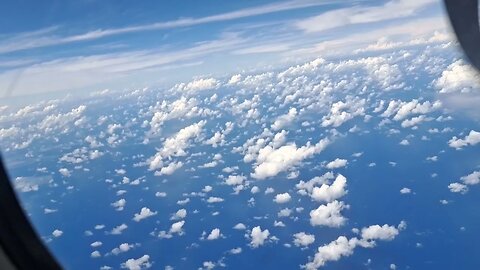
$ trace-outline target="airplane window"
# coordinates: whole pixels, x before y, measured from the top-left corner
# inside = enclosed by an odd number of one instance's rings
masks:
[[[0,11],[0,152],[12,185],[37,234],[65,269],[395,269],[479,269],[478,248],[474,240],[480,238],[480,154],[480,76],[464,54],[451,28],[442,0],[329,1],[291,0],[231,1],[24,1],[5,2]]]

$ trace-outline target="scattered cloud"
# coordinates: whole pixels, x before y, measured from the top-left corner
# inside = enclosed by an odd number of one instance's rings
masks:
[[[279,116],[274,122],[271,127],[272,127],[272,129],[276,131],[280,130],[288,125],[294,121],[297,115],[297,109],[295,108],[290,108],[290,109],[287,114]]]
[[[311,198],[319,202],[324,202],[329,203],[340,198],[348,192],[346,191],[347,179],[343,175],[339,174],[331,185],[323,184],[319,187],[315,187],[312,189]]]
[[[385,224],[383,226],[377,225],[373,225],[368,227],[361,230],[361,236],[363,240],[377,240],[390,241],[394,239],[398,234],[399,233],[398,229],[393,226],[392,226]]]
[[[212,197],[214,196],[210,197],[207,200],[208,203],[219,203],[224,201],[224,199],[219,197]]]
[[[279,204],[283,204],[289,202],[291,199],[291,197],[289,193],[280,193],[282,194],[277,194],[274,199],[274,203],[275,202]]]
[[[206,79],[199,79],[192,81],[188,83],[182,83],[175,85],[173,89],[180,92],[194,93],[200,91],[218,88],[221,84],[214,78],[208,78]]]
[[[123,234],[121,233],[129,227],[125,224],[120,224],[122,225],[117,226],[112,229],[110,233],[114,235],[116,235]]]
[[[315,240],[315,236],[312,234],[306,234],[305,232],[302,232],[294,234],[294,241],[295,246],[300,247],[300,246],[303,247],[308,246],[314,242]]]
[[[298,165],[303,160],[323,151],[330,143],[330,139],[323,139],[313,146],[309,143],[301,147],[297,148],[296,144],[288,144],[275,149],[271,146],[267,146],[259,150],[259,154],[257,158],[257,163],[251,176],[256,179],[263,179],[277,175],[279,173],[289,169],[294,166]]]
[[[354,237],[350,239],[344,236],[340,236],[335,240],[318,248],[313,260],[306,264],[304,267],[309,270],[313,270],[321,268],[329,261],[337,261],[344,257],[352,256],[356,247],[372,248],[376,246],[375,240],[390,241],[394,239],[399,234],[399,229],[386,224],[382,226],[378,225],[373,225],[362,229],[362,238],[360,239]]]
[[[246,227],[243,223],[240,223],[236,224],[233,228],[233,229],[240,230],[245,230],[246,228]]]
[[[328,169],[337,169],[343,167],[345,167],[348,163],[349,162],[345,159],[341,159],[337,158],[336,159],[328,163],[327,163],[325,167]]]
[[[310,222],[312,226],[317,226],[338,227],[343,226],[348,219],[341,215],[341,211],[349,207],[342,202],[335,200],[325,205],[321,205],[316,209],[310,211]]]
[[[171,218],[171,220],[178,220],[185,219],[187,215],[187,210],[183,208],[181,209],[179,209]]]
[[[229,185],[241,185],[246,179],[246,177],[242,175],[229,175],[225,181],[226,184]]]
[[[165,165],[165,159],[169,159],[173,157],[187,156],[186,150],[190,145],[192,139],[193,139],[200,135],[206,122],[203,120],[196,123],[186,127],[182,129],[173,136],[169,138],[167,138],[163,144],[163,147],[153,156],[147,160],[149,166],[149,170],[156,170],[165,168],[163,172],[159,171],[159,174],[173,173],[177,169],[183,165],[183,163],[175,163],[172,165]]]
[[[123,199],[119,199],[119,200],[112,203],[111,202],[111,206],[115,208],[115,210],[120,211],[122,211],[124,208],[126,204],[126,200],[122,198]]]
[[[122,263],[121,267],[124,269],[133,270],[139,270],[149,268],[153,265],[152,264],[149,260],[150,260],[150,256],[148,255],[144,255],[137,259],[129,259],[123,263]]]
[[[330,110],[329,114],[322,118],[322,127],[328,127],[330,126],[335,127],[339,127],[344,123],[352,119],[356,116],[363,115],[364,111],[365,99],[350,99],[343,102],[344,101],[339,101],[332,104]]]
[[[463,176],[460,178],[465,184],[470,185],[475,185],[480,183],[480,171],[475,171],[465,176]]]
[[[126,252],[133,248],[134,248],[135,245],[126,243],[123,243],[113,249],[112,249],[111,253],[115,255]]]
[[[220,229],[216,228],[214,229],[213,229],[207,237],[206,239],[209,240],[215,240],[221,237],[222,237],[222,235],[220,231]]]
[[[457,60],[448,66],[446,70],[443,71],[440,77],[433,82],[434,86],[439,90],[439,92],[444,94],[460,92],[461,93],[468,93],[476,90],[480,88],[480,77],[473,67],[462,60]]]
[[[468,135],[467,135],[462,139],[458,138],[455,136],[451,139],[448,141],[449,146],[458,150],[470,145],[471,146],[473,146],[479,143],[480,143],[480,132],[475,131],[471,130]]]
[[[466,185],[456,182],[455,182],[448,185],[449,190],[454,193],[460,193],[464,194],[465,193],[468,191],[468,187]]]
[[[152,211],[148,208],[146,207],[142,207],[144,208],[141,208],[140,212],[135,214],[133,220],[137,222],[138,222],[149,217],[153,216],[157,214],[157,212]]]
[[[52,232],[52,236],[56,237],[57,238],[63,235],[63,231],[56,229]]]
[[[252,248],[256,248],[263,245],[270,235],[270,233],[268,229],[262,230],[260,226],[257,226],[253,228],[250,234],[250,236],[251,240],[250,245]]]

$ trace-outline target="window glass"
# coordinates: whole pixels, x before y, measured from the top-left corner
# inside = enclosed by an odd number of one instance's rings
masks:
[[[440,0],[346,1],[189,1],[11,1],[0,8],[0,148],[4,164],[23,206],[40,237],[66,269],[361,269],[478,269],[478,247],[471,240],[479,239],[480,157],[479,74],[468,64],[452,33]]]

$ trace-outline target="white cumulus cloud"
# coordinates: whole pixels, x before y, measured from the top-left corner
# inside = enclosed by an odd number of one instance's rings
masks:
[[[291,199],[291,197],[289,193],[280,193],[282,194],[277,194],[274,199],[274,203],[275,202],[279,204],[281,204],[289,202]]]
[[[257,226],[253,228],[250,234],[251,241],[250,244],[251,247],[256,248],[264,244],[265,240],[267,240],[270,234],[269,230],[268,229],[262,230],[260,226]]]
[[[480,77],[473,67],[462,60],[457,60],[457,61],[449,65],[446,70],[443,71],[441,77],[435,80],[434,84],[440,93],[469,92],[480,89]]]
[[[122,263],[121,267],[125,269],[132,270],[139,270],[149,268],[153,265],[148,261],[150,260],[150,256],[148,255],[143,255],[143,256],[137,259],[128,259],[126,262]]]
[[[308,262],[304,267],[309,270],[313,270],[321,268],[329,261],[337,261],[344,257],[352,256],[356,247],[372,248],[376,246],[375,240],[390,241],[394,239],[398,235],[399,231],[405,227],[405,223],[401,222],[397,228],[386,224],[382,226],[378,225],[373,225],[362,229],[362,238],[360,239],[354,237],[350,239],[344,236],[340,236],[335,240],[318,248],[318,249],[312,261]]]
[[[312,234],[306,234],[305,232],[302,232],[294,234],[294,241],[293,241],[296,246],[307,246],[311,244],[315,241],[315,236]]]
[[[479,143],[480,143],[480,132],[475,131],[471,130],[468,135],[466,135],[464,139],[457,138],[455,135],[448,143],[450,147],[457,149],[457,150],[469,145],[473,146]]]
[[[322,152],[330,143],[330,139],[323,139],[313,146],[309,143],[299,148],[294,144],[288,144],[275,149],[271,146],[266,146],[258,151],[257,164],[254,169],[254,173],[252,173],[252,177],[256,179],[263,179],[274,176],[281,172],[285,171],[298,164],[305,159],[309,158],[315,154]]]
[[[216,228],[214,229],[213,229],[207,237],[207,240],[215,240],[221,237],[222,235],[220,231],[220,229]]]
[[[178,91],[189,92],[195,92],[217,88],[220,84],[219,81],[214,78],[200,78],[202,79],[197,79],[187,83],[181,83],[174,86],[174,89]]]
[[[480,183],[480,171],[475,171],[465,176],[462,176],[460,179],[467,185],[475,185]]]
[[[190,141],[194,138],[200,135],[206,122],[204,120],[186,127],[182,129],[173,136],[166,139],[164,143],[162,148],[153,156],[146,161],[149,165],[149,170],[155,170],[163,168],[165,159],[168,159],[172,157],[184,156],[187,154],[185,150],[190,146]],[[168,173],[182,165],[182,163],[174,163],[172,168],[168,168],[164,170],[164,173]]]
[[[310,211],[310,222],[312,226],[318,226],[339,227],[344,225],[347,219],[341,215],[341,211],[347,207],[344,203],[335,200],[335,201],[329,203],[325,205],[321,205],[316,209]]]
[[[345,195],[347,191],[346,192],[347,179],[343,175],[339,174],[331,185],[323,184],[319,187],[314,187],[312,191],[311,196],[315,201],[324,202],[328,203],[338,199]]]
[[[137,222],[138,222],[149,217],[153,216],[157,214],[157,212],[152,211],[148,208],[146,207],[142,207],[144,208],[141,208],[140,212],[135,214],[133,220]]]
[[[297,116],[297,109],[295,108],[290,108],[290,109],[287,114],[279,116],[274,122],[272,125],[272,129],[277,131],[283,128],[288,125],[294,121],[296,116]]]
[[[336,158],[336,159],[328,163],[327,163],[325,167],[328,169],[335,169],[343,167],[345,167],[348,163],[349,162],[345,159]]]

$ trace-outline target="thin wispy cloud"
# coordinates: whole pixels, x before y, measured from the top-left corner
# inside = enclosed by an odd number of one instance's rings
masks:
[[[203,24],[227,21],[255,16],[263,15],[280,12],[330,4],[340,2],[326,1],[300,0],[289,1],[242,9],[235,11],[198,18],[185,18],[169,21],[152,23],[143,25],[122,27],[121,28],[99,29],[76,35],[66,36],[56,36],[53,32],[58,27],[52,27],[24,34],[7,39],[0,43],[0,53],[3,54],[23,50],[64,44],[92,40],[117,35],[138,32],[169,29],[194,26]]]
[[[310,44],[303,46],[291,46],[295,48],[281,53],[284,58],[308,59],[320,55],[348,55],[355,51],[355,48],[365,47],[382,39],[389,38],[399,38],[398,47],[411,46],[417,44],[423,40],[431,38],[436,31],[440,31],[442,33],[446,33],[447,37],[453,37],[448,31],[448,22],[443,18],[439,16],[432,17],[422,18],[410,21],[406,23],[398,24],[385,24],[380,28],[376,28],[357,33],[351,32],[340,37]],[[363,50],[357,50],[358,53]]]
[[[300,29],[306,32],[318,32],[349,25],[376,22],[387,20],[396,19],[413,15],[420,10],[433,3],[439,2],[434,0],[401,0],[397,1],[389,1],[383,5],[370,7],[360,7],[356,6],[328,11],[319,15],[296,22],[296,26]]]
[[[167,85],[199,75],[215,74],[223,77],[229,72],[238,72],[248,70],[261,70],[267,66],[286,65],[318,57],[327,57],[333,55],[351,54],[385,37],[401,38],[407,40],[428,36],[437,30],[445,30],[445,25],[437,13],[426,17],[417,14],[434,0],[423,0],[416,2],[406,0],[386,2],[372,7],[360,1],[354,7],[346,8],[336,5],[337,9],[331,10],[332,6],[323,9],[319,15],[300,20],[292,15],[266,17],[258,22],[233,21],[229,23],[221,23],[206,35],[199,35],[187,39],[177,38],[166,40],[164,46],[150,46],[148,39],[139,46],[129,41],[128,37],[123,37],[119,40],[106,39],[105,43],[95,40],[103,37],[125,33],[190,26],[225,21],[283,11],[304,8],[311,17],[312,9],[305,9],[329,2],[291,1],[271,4],[194,19],[183,19],[131,27],[98,30],[75,36],[61,37],[55,35],[62,30],[57,27],[47,28],[32,32],[19,33],[3,42],[0,41],[0,53],[7,51],[11,52],[31,47],[36,48],[57,45],[67,53],[49,55],[42,50],[32,50],[33,56],[26,58],[14,58],[15,54],[5,54],[3,68],[0,72],[0,89],[11,89],[13,96],[54,91],[87,89],[136,87],[140,82],[142,86],[148,86],[160,81]],[[342,28],[338,22],[314,25],[313,20],[325,20],[325,14],[338,11],[351,13],[356,19],[344,23]],[[367,14],[373,15],[391,11],[393,6],[402,10],[393,19],[384,15],[375,17],[368,27],[363,27],[361,32],[355,31],[356,24],[366,23]],[[324,32],[318,28],[333,29],[331,25],[337,25],[335,31]],[[84,40],[85,46],[78,47],[71,43]],[[306,26],[315,28],[302,28],[298,26],[303,22]],[[172,70],[182,67],[182,72]],[[18,83],[12,84],[19,77]],[[146,36],[151,33],[142,33]]]
[[[225,52],[238,49],[241,44],[245,44],[246,40],[233,34],[226,34],[217,39],[199,43],[186,48],[166,51],[160,50],[138,50],[127,52],[123,52],[74,57],[67,57],[35,64],[26,68],[14,69],[0,74],[0,89],[11,89],[13,95],[21,95],[28,94],[27,91],[36,93],[43,92],[79,89],[104,83],[117,82],[122,78],[130,78],[133,74],[141,77],[142,71],[155,69],[164,70],[168,67],[172,69],[182,67],[195,66],[208,55]],[[10,86],[12,81],[17,81],[14,87]],[[5,92],[0,91],[0,95],[5,97]],[[52,80],[52,74],[55,74],[55,80]],[[22,75],[17,79],[20,70]]]

